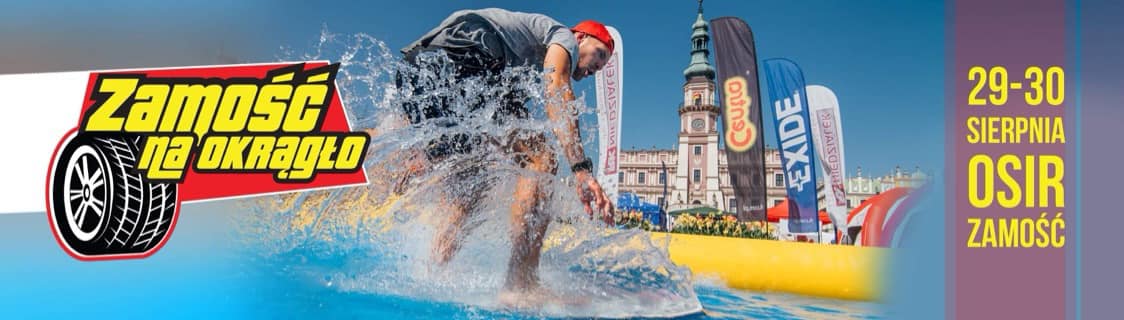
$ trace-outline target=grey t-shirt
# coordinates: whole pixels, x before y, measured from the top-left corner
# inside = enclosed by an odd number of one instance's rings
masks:
[[[436,48],[464,48],[475,47],[502,61],[508,66],[528,66],[542,68],[547,48],[553,44],[559,44],[569,52],[571,68],[576,68],[578,59],[578,44],[572,32],[568,27],[549,17],[541,14],[514,12],[496,8],[474,10],[461,10],[453,13],[435,28],[402,50],[403,54],[410,55],[417,49]]]

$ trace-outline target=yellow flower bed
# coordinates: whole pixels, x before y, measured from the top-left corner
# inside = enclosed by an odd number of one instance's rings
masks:
[[[629,228],[639,228],[643,230],[652,231],[656,229],[656,226],[644,218],[642,213],[638,211],[628,211],[615,215],[614,220],[617,226],[623,225]]]
[[[760,239],[777,239],[771,225],[764,221],[753,221],[745,222],[739,221],[732,215],[698,215],[684,214],[678,216],[674,221],[671,232],[678,233]],[[625,226],[629,228],[638,228],[649,231],[654,231],[657,227],[644,218],[642,213],[638,211],[627,211],[616,215],[615,220],[616,224]]]
[[[684,214],[677,217],[672,228],[672,232],[679,233],[703,235],[761,239],[777,239],[773,234],[775,232],[767,222],[761,221],[741,222],[731,215],[696,215]]]

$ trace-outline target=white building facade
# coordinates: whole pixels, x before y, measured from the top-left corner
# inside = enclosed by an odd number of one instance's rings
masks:
[[[719,134],[720,105],[715,100],[715,72],[709,61],[709,40],[708,25],[700,11],[693,26],[691,62],[684,72],[683,99],[678,108],[679,128],[676,149],[623,150],[620,154],[619,191],[635,193],[643,201],[664,205],[669,211],[702,206],[707,206],[734,213],[738,201],[733,192],[725,151],[720,149]],[[924,183],[928,176],[919,170],[913,173],[904,173],[898,168],[891,174],[880,177],[864,177],[859,167],[853,177],[845,180],[849,208],[854,208],[870,197],[894,187],[914,187]],[[766,207],[771,207],[784,200],[786,193],[780,155],[777,149],[765,148]],[[824,198],[821,180],[817,185],[821,209]]]
[[[702,206],[707,206],[734,213],[737,202],[729,176],[725,152],[716,148],[707,153],[707,143],[692,143],[693,139],[684,139],[681,132],[678,149],[625,150],[620,153],[620,191],[634,193],[643,201],[666,205],[669,211]],[[909,172],[897,167],[890,173],[879,176],[867,176],[859,166],[843,183],[847,192],[847,208],[852,209],[860,205],[869,198],[896,187],[916,188],[927,182],[930,176],[919,168]],[[777,149],[767,148],[765,157],[766,185],[767,189],[766,202],[769,208],[785,200],[786,192],[780,155]],[[817,185],[819,208],[825,208],[823,186],[821,180]],[[714,159],[714,170],[706,170],[710,159]],[[697,145],[701,154],[694,154]],[[666,181],[667,197],[663,196]]]

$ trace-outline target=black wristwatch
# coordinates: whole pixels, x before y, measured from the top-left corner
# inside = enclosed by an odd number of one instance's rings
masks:
[[[592,163],[591,159],[587,157],[583,160],[579,162],[572,165],[571,170],[572,172],[576,173],[580,171],[592,172]]]

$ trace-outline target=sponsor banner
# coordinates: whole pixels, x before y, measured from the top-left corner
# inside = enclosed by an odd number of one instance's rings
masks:
[[[752,31],[743,20],[733,17],[723,17],[711,21],[711,26],[713,31],[720,100],[723,107],[723,136],[729,168],[729,172],[738,206],[737,211],[740,218],[745,219],[764,220],[766,211],[766,197],[763,135],[760,129],[762,120],[757,69],[757,62]]]
[[[826,87],[818,85],[811,85],[806,87],[809,110],[812,122],[812,129],[814,145],[822,167],[824,171],[824,188],[826,209],[837,230],[845,230],[847,211],[846,193],[844,185],[845,177],[845,161],[841,121],[838,101],[833,91]]]
[[[764,66],[770,94],[782,163],[782,168],[789,202],[789,231],[795,233],[806,233],[819,232],[818,208],[816,187],[815,152],[812,144],[811,123],[809,117],[807,96],[805,90],[805,82],[802,72],[796,64],[786,59],[769,59],[764,61]]]
[[[598,180],[609,199],[617,199],[619,190],[619,162],[621,115],[623,96],[621,89],[623,84],[623,44],[622,39],[618,31],[610,25],[608,29],[615,42],[615,48],[604,68],[596,73],[597,109],[599,128],[599,161]]]

